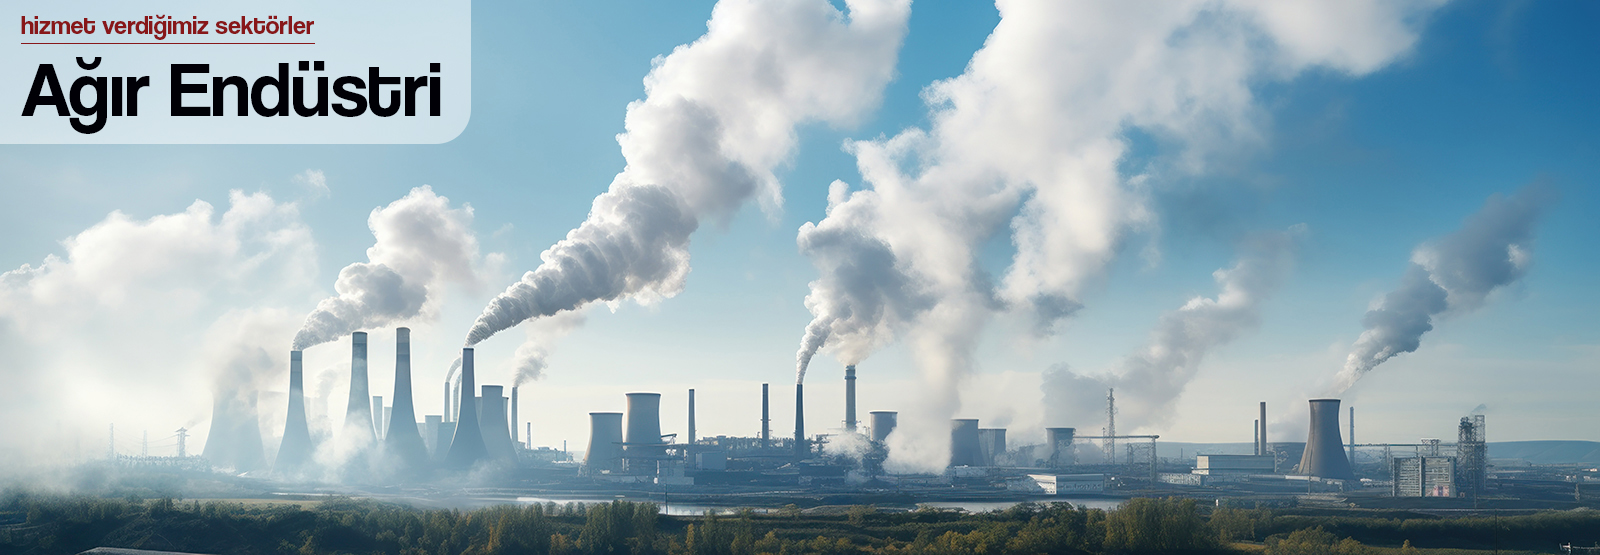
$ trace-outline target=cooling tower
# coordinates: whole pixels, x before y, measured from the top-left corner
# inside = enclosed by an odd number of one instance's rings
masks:
[[[880,443],[886,441],[886,439],[893,431],[897,425],[897,412],[893,411],[870,411],[869,415],[871,419],[871,436],[872,440]]]
[[[1340,399],[1314,399],[1309,401],[1310,407],[1310,423],[1305,450],[1298,468],[1299,474],[1330,479],[1351,480],[1355,478],[1345,454],[1338,425]]]
[[[809,447],[806,442],[806,438],[804,428],[804,411],[803,384],[797,383],[796,388],[795,417],[794,450],[794,456],[798,459],[805,459],[809,454]]]
[[[625,451],[630,473],[640,473],[634,471],[653,473],[656,466],[656,460],[664,457],[665,451],[661,446],[660,405],[660,393],[626,393],[627,403],[627,424],[625,440]]]
[[[769,384],[762,383],[762,414],[761,418],[762,428],[760,434],[762,449],[769,448],[770,436],[769,388]]]
[[[995,466],[999,456],[1006,452],[1006,428],[995,428],[985,429],[979,428],[978,433],[980,464],[987,466]]]
[[[978,426],[980,422],[976,419],[952,419],[951,424],[951,445],[950,466],[977,466],[981,464]]]
[[[289,397],[286,422],[282,440],[274,467],[275,471],[281,473],[291,473],[302,469],[311,462],[314,449],[310,437],[304,400],[302,351],[290,351]]]
[[[615,412],[591,412],[591,435],[584,462],[586,474],[595,475],[605,472],[616,472],[621,470],[623,446],[622,428],[623,414]]]
[[[482,418],[479,424],[487,452],[490,458],[506,461],[515,461],[516,455],[507,424],[506,400],[503,394],[503,387],[498,385],[482,385],[481,390],[482,394],[480,398],[482,403],[480,410]]]
[[[846,393],[845,394],[845,414],[844,429],[848,432],[855,432],[857,428],[856,411],[856,369],[854,365],[850,365],[846,367],[845,378]]]
[[[1046,465],[1052,467],[1063,467],[1075,464],[1075,455],[1072,448],[1075,434],[1075,428],[1067,427],[1056,427],[1052,428],[1046,428],[1047,438]]]
[[[260,469],[265,463],[263,442],[259,427],[256,406],[256,395],[254,391],[233,390],[216,393],[211,426],[202,455],[216,465],[242,472]]]
[[[394,388],[391,406],[386,417],[388,428],[384,435],[384,443],[388,456],[409,468],[416,469],[424,466],[428,458],[428,450],[418,430],[413,403],[409,328],[397,328]]]
[[[371,400],[375,434],[378,440],[382,441],[383,437],[383,433],[386,429],[384,414],[384,404],[382,396],[372,396]]]
[[[457,422],[441,420],[434,442],[434,451],[432,460],[440,462],[444,461],[449,451],[457,424]]]
[[[458,417],[444,462],[446,467],[461,470],[469,469],[476,463],[486,458],[488,453],[479,424],[473,391],[476,387],[474,373],[473,348],[465,347],[462,354],[461,379],[462,386],[459,401],[456,405],[459,411]]]
[[[367,368],[367,333],[355,331],[352,335],[352,358],[349,393],[349,401],[341,435],[341,442],[364,449],[375,444],[376,440],[375,424],[373,418]]]

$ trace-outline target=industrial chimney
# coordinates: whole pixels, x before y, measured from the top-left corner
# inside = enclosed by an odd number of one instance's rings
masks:
[[[510,426],[511,440],[514,445],[520,443],[519,430],[519,426],[520,422],[518,414],[519,394],[519,387],[514,385],[511,390],[510,409]]]
[[[507,423],[506,400],[503,394],[503,385],[482,385],[481,390],[481,418],[479,424],[488,455],[494,459],[511,462],[517,460]]]
[[[445,465],[449,468],[460,470],[470,469],[474,464],[486,458],[488,453],[479,424],[474,394],[475,384],[473,355],[475,351],[470,347],[463,348],[461,372],[462,387],[459,401],[456,405],[459,412],[451,441],[445,459]]]
[[[1075,428],[1067,427],[1046,428],[1047,436],[1047,466],[1058,468],[1075,464],[1075,454],[1072,449],[1075,433]]]
[[[688,444],[693,445],[696,440],[695,389],[688,389],[688,433],[687,431]]]
[[[635,392],[626,394],[627,402],[627,426],[624,446],[629,473],[653,473],[656,467],[656,460],[664,457],[665,451],[662,447],[660,419],[660,393]]]
[[[274,468],[280,474],[292,473],[304,469],[311,461],[314,449],[310,437],[304,400],[302,351],[290,351],[289,398],[285,428]]]
[[[897,425],[897,412],[893,411],[871,411],[869,415],[871,419],[871,437],[873,441],[883,443],[893,431]]]
[[[1257,433],[1258,441],[1256,449],[1256,455],[1268,455],[1267,424],[1267,404],[1263,400],[1259,406],[1258,432]]]
[[[623,413],[613,412],[591,412],[591,435],[584,462],[585,472],[590,475],[597,475],[606,472],[615,472],[621,469],[623,446],[622,428],[623,424]]]
[[[1310,423],[1307,442],[1299,467],[1299,474],[1329,479],[1351,480],[1355,478],[1345,454],[1338,425],[1340,399],[1313,399],[1309,401],[1310,407]]]
[[[996,466],[1000,455],[1006,452],[1006,428],[979,428],[978,435],[980,454],[980,464],[987,466]]]
[[[846,389],[845,404],[845,414],[844,429],[848,432],[854,432],[857,430],[856,409],[856,369],[855,365],[850,365],[846,367],[845,376],[845,385]]]
[[[769,384],[762,383],[762,412],[761,421],[762,427],[760,435],[762,448],[765,449],[770,446],[770,431],[769,392]]]
[[[804,460],[809,454],[809,448],[806,443],[804,427],[804,411],[803,384],[797,382],[796,387],[795,418],[794,449],[794,455],[797,460]]]
[[[342,432],[344,442],[365,449],[376,443],[376,430],[370,403],[371,399],[368,382],[367,332],[353,332],[352,337],[352,359],[347,412]]]
[[[976,466],[980,465],[979,424],[978,419],[952,419],[951,424],[951,445],[950,466]]]
[[[427,461],[427,449],[418,429],[413,402],[410,348],[410,329],[401,327],[396,330],[396,350],[394,388],[391,407],[387,419],[388,427],[384,434],[385,447],[388,455],[409,469],[421,469]]]

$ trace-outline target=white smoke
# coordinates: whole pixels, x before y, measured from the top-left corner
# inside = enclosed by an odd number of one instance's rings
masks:
[[[548,365],[547,359],[555,343],[585,322],[585,316],[580,312],[567,311],[552,317],[538,319],[526,327],[527,338],[515,351],[512,363],[514,371],[513,386],[519,386],[542,377]]]
[[[490,303],[465,338],[470,346],[525,320],[575,310],[593,302],[630,298],[645,304],[680,292],[689,270],[687,249],[691,235],[705,219],[725,221],[757,194],[770,213],[781,205],[780,185],[773,171],[791,158],[796,140],[795,126],[816,120],[837,126],[852,124],[876,103],[890,77],[909,13],[909,0],[846,0],[847,14],[824,0],[724,0],[715,7],[705,35],[657,60],[645,81],[646,99],[629,104],[623,133],[617,137],[627,164],[605,193],[595,199],[586,221],[541,255],[542,263]]]
[[[1554,190],[1540,183],[1526,187],[1509,197],[1491,196],[1478,212],[1467,218],[1460,229],[1440,239],[1422,244],[1413,251],[1411,263],[1398,288],[1386,294],[1379,304],[1367,312],[1363,322],[1365,329],[1355,343],[1332,387],[1334,395],[1346,391],[1365,374],[1392,357],[1418,349],[1422,335],[1433,329],[1434,316],[1467,313],[1483,305],[1488,295],[1519,280],[1531,265],[1533,229],[1544,208],[1554,201]]]
[[[853,194],[830,190],[830,213],[822,222],[802,229],[802,249],[809,235],[824,229],[857,245],[858,260],[839,260],[823,249],[808,249],[822,273],[806,302],[814,315],[796,359],[802,368],[818,349],[837,344],[849,359],[898,337],[907,337],[925,377],[928,415],[902,420],[902,441],[933,453],[924,460],[898,463],[932,469],[943,465],[944,424],[957,408],[957,386],[971,372],[971,347],[992,314],[1003,309],[1032,317],[1038,334],[1052,333],[1055,323],[1081,306],[1080,294],[1099,277],[1132,229],[1156,227],[1147,196],[1163,177],[1201,172],[1221,152],[1264,142],[1253,87],[1291,79],[1315,67],[1355,76],[1381,69],[1413,46],[1421,20],[1438,2],[1336,1],[1285,3],[1265,1],[1071,2],[1048,0],[1000,0],[1001,21],[960,76],[932,84],[923,92],[930,105],[930,130],[910,129],[890,138],[850,143],[866,186]],[[1017,251],[997,287],[977,266],[975,252],[989,238],[1008,231]],[[1152,136],[1162,153],[1137,173],[1126,172],[1130,130]],[[893,260],[894,279],[846,280],[859,267],[883,266],[867,260]],[[888,283],[903,283],[904,290],[876,290]]]
[[[1258,235],[1247,242],[1234,266],[1213,272],[1220,290],[1214,298],[1192,297],[1180,308],[1164,313],[1146,343],[1135,353],[1120,361],[1110,373],[1097,376],[1078,374],[1061,365],[1046,374],[1043,389],[1047,425],[1089,427],[1089,423],[1103,421],[1106,391],[1116,387],[1120,432],[1171,425],[1177,401],[1207,354],[1259,325],[1261,303],[1275,291],[1291,271],[1296,238],[1303,233],[1303,226],[1296,226],[1285,232]]]
[[[302,329],[295,336],[293,350],[300,350],[331,341],[358,330],[379,327],[418,317],[431,318],[437,313],[445,286],[452,283],[472,287],[478,285],[480,264],[477,239],[471,229],[472,207],[450,208],[449,199],[437,195],[427,186],[422,186],[384,207],[374,209],[367,220],[377,242],[367,250],[368,262],[350,264],[341,270],[335,284],[336,296],[322,300],[306,318]]]

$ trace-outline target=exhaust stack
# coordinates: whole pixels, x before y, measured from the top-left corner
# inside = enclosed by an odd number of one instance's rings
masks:
[[[456,406],[459,413],[451,442],[445,458],[445,464],[449,469],[466,470],[487,457],[488,452],[484,442],[477,415],[476,399],[472,392],[476,387],[474,374],[473,347],[463,348],[461,374],[462,387],[459,401]]]
[[[950,466],[976,466],[980,465],[979,423],[978,419],[952,419]]]
[[[371,407],[372,398],[369,391],[368,369],[367,332],[353,332],[352,337],[352,359],[348,406],[342,432],[346,443],[359,446],[363,451],[376,443],[376,430],[373,413]]]
[[[277,473],[291,473],[302,469],[311,462],[313,449],[309,432],[304,399],[302,351],[290,351],[289,394],[288,407],[285,428],[274,468]]]
[[[846,367],[845,378],[846,391],[845,404],[845,416],[844,429],[848,432],[854,432],[857,430],[856,409],[856,369],[855,365],[850,365]]]
[[[1339,399],[1313,399],[1309,401],[1310,407],[1310,423],[1306,447],[1299,466],[1299,474],[1329,479],[1351,480],[1355,478],[1345,452],[1339,429]]]
[[[623,413],[613,412],[591,412],[591,435],[584,462],[585,473],[592,476],[621,470],[623,451]]]
[[[762,448],[765,449],[770,446],[770,433],[769,388],[769,384],[762,383],[762,410],[761,421],[762,427],[760,435]]]
[[[1256,451],[1256,455],[1264,455],[1268,454],[1267,422],[1267,404],[1263,401],[1259,405],[1258,433],[1258,441]]]
[[[873,441],[881,443],[892,433],[897,425],[897,412],[893,411],[873,411],[869,413],[871,420],[871,437]]]
[[[518,415],[519,393],[519,387],[514,385],[511,390],[510,407],[510,426],[511,440],[514,445],[520,443],[519,429],[520,421]]]
[[[390,456],[394,457],[409,469],[421,469],[428,459],[427,448],[419,431],[413,404],[409,328],[396,328],[396,354],[394,388],[392,403],[386,418],[388,427],[384,435],[385,446]]]
[[[797,382],[796,387],[795,418],[794,451],[794,455],[797,460],[804,460],[809,454],[809,448],[806,443],[804,427],[804,411],[803,384]]]
[[[693,445],[696,441],[695,389],[688,389],[688,431],[687,436],[688,440],[688,444]]]

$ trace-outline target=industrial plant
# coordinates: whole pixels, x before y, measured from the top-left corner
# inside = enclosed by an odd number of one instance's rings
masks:
[[[970,418],[950,419],[948,464],[943,472],[906,473],[887,470],[901,416],[894,406],[873,406],[859,422],[855,365],[844,368],[843,426],[814,433],[806,432],[804,385],[795,384],[794,433],[782,438],[773,436],[769,383],[749,393],[760,396],[760,433],[752,437],[706,436],[696,431],[696,393],[616,391],[627,402],[625,412],[590,411],[588,441],[581,454],[531,444],[532,423],[518,419],[518,387],[477,383],[474,348],[462,348],[457,385],[447,378],[439,414],[422,414],[413,397],[409,329],[396,332],[394,386],[387,399],[368,390],[367,333],[352,333],[349,396],[343,423],[329,439],[309,433],[301,350],[289,353],[287,411],[275,459],[267,461],[253,394],[217,398],[203,454],[177,457],[111,456],[118,464],[173,467],[194,471],[225,470],[282,484],[320,485],[359,492],[396,487],[435,492],[449,484],[494,488],[495,493],[479,500],[661,498],[696,507],[869,504],[910,507],[926,502],[987,503],[1176,496],[1255,506],[1467,507],[1581,504],[1595,469],[1510,463],[1489,458],[1484,415],[1464,415],[1454,439],[1424,438],[1412,443],[1356,443],[1355,408],[1341,406],[1341,399],[1312,399],[1287,411],[1305,411],[1306,441],[1278,441],[1268,435],[1268,403],[1249,402],[1257,414],[1251,443],[1203,444],[1163,442],[1161,436],[1120,434],[1116,430],[1116,390],[1105,391],[1105,422],[1061,422],[1041,430],[1007,429]],[[663,394],[687,399],[686,430],[663,430],[661,410]],[[319,442],[336,441],[354,450],[334,462],[318,459]],[[1014,441],[1018,437],[1044,437],[1043,444]]]

